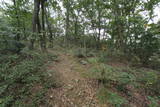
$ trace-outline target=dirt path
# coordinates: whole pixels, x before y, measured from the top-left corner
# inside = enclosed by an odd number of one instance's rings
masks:
[[[61,81],[62,85],[60,88],[53,89],[52,88],[48,94],[48,97],[50,97],[49,102],[50,107],[107,107],[107,106],[99,104],[97,99],[96,97],[97,87],[98,89],[96,82],[93,81],[86,78],[81,75],[83,72],[87,72],[87,68],[85,65],[81,65],[73,56],[61,53],[59,56],[59,61],[51,65],[50,69],[58,72],[58,77]]]

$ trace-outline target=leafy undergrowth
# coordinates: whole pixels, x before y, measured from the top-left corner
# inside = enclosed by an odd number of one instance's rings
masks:
[[[116,107],[120,107],[123,106],[129,102],[124,98],[116,93],[109,90],[105,88],[101,88],[98,93],[98,97],[102,103],[108,102],[109,103]]]
[[[89,74],[88,74],[90,78],[97,79],[99,82],[103,87],[104,88],[100,89],[100,93],[104,93],[99,95],[100,100],[105,101],[116,107],[128,107],[135,105],[135,106],[144,107],[158,107],[158,104],[160,100],[160,83],[159,85],[160,79],[160,72],[153,70],[142,68],[134,68],[126,66],[120,67],[111,66],[101,62],[98,57],[94,57],[90,58],[87,58],[87,60],[92,66],[90,71]]]
[[[39,51],[25,51],[27,52],[23,52],[19,55],[16,54],[0,55],[0,107],[29,107],[33,107],[37,106],[42,103],[45,103],[45,99],[44,97],[46,92],[48,88],[55,87],[56,87],[56,83],[54,83],[53,77],[50,77],[50,73],[46,72],[44,72],[46,67],[45,66],[50,62],[55,61],[57,57],[58,56],[45,53],[43,53]]]
[[[90,69],[88,73],[85,75],[90,78],[99,81],[99,85],[100,85],[99,91],[97,95],[101,102],[104,103],[109,103],[111,107],[134,107],[132,106],[139,107],[158,107],[160,103],[160,76],[160,72],[158,71],[146,68],[138,67],[134,67],[130,66],[130,61],[128,65],[124,60],[124,64],[123,61],[120,57],[119,60],[113,61],[113,58],[109,58],[107,54],[106,57],[104,53],[100,54],[94,53],[92,53],[92,56],[87,56],[87,52],[79,51],[81,52],[75,51],[77,52],[73,53],[76,57],[81,58],[79,59],[86,63],[81,63],[85,65],[90,65]],[[81,56],[85,56],[86,57],[81,57]]]

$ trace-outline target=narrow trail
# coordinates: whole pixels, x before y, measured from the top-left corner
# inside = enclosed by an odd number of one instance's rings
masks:
[[[105,105],[99,104],[99,103],[96,97],[96,94],[98,87],[97,83],[92,80],[88,79],[81,75],[83,72],[87,72],[87,66],[83,65],[80,64],[73,56],[62,53],[59,56],[59,61],[55,63],[50,66],[50,70],[54,70],[58,72],[57,78],[61,81],[62,85],[60,88],[54,88],[49,91],[48,96],[49,98],[50,96],[49,103],[50,107],[108,107]]]

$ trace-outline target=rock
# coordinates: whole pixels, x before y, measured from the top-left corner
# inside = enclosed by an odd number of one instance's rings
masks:
[[[78,83],[79,81],[79,79],[75,79],[75,82]]]
[[[49,77],[52,77],[52,74],[48,73]]]
[[[72,81],[77,83],[81,80],[78,79],[73,79]]]
[[[69,84],[67,88],[70,90],[73,89],[73,85]]]
[[[79,62],[83,65],[87,65],[89,63],[87,62],[88,61],[82,60]]]
[[[51,100],[53,97],[51,94],[50,96]]]
[[[82,94],[81,90],[78,94],[78,96],[81,96]]]

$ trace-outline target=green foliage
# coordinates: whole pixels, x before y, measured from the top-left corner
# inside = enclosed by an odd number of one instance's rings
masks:
[[[100,65],[94,68],[92,68],[91,72],[90,76],[91,74],[91,78],[94,78],[98,80],[103,83],[104,86],[110,87],[112,85],[116,85],[117,90],[121,91],[125,91],[126,90],[126,86],[129,85],[135,86],[133,85],[135,85],[136,77],[131,73],[127,72],[123,72],[122,69],[115,68],[111,66],[102,64],[100,64]]]
[[[157,69],[160,70],[160,65],[159,67],[160,63],[160,54],[153,54],[155,55],[151,56],[149,63],[149,64],[153,69]]]
[[[88,49],[87,50],[87,57],[95,57],[96,56],[96,52],[94,50]]]
[[[86,50],[85,48],[79,48],[75,50],[74,55],[79,58],[83,58],[86,57],[86,53],[87,55]]]
[[[109,61],[108,58],[108,52],[102,52],[101,51],[100,56],[99,58],[100,62],[104,62],[104,63]]]
[[[98,94],[100,101],[104,102],[102,103],[108,102],[112,105],[116,107],[124,107],[122,106],[128,102],[125,98],[124,98],[120,96],[116,93],[112,92],[105,88],[101,88],[103,89],[100,89]]]
[[[96,63],[92,69],[91,70],[89,75],[91,79],[92,78],[99,80],[99,81],[105,89],[105,90],[114,88],[115,89],[119,92],[126,94],[128,96],[129,96],[132,94],[133,90],[140,90],[142,89],[146,95],[157,96],[159,96],[160,94],[159,87],[160,89],[159,81],[160,83],[159,74],[159,73],[160,72],[147,69],[129,68],[118,68],[103,64],[97,63],[96,61]],[[103,102],[109,101],[107,98],[107,95],[112,95],[110,96],[111,98],[117,95],[113,94],[100,94],[99,96],[101,100],[105,101]],[[152,97],[148,99],[152,102],[147,106],[153,107],[157,107],[157,105],[156,105],[158,100],[152,98]],[[110,103],[122,102],[117,100],[111,100]],[[134,97],[135,96],[130,96],[132,97]],[[114,107],[116,105],[115,103]],[[120,104],[119,106],[121,107]],[[103,91],[103,88],[102,89]]]
[[[144,88],[147,93],[160,95],[159,74],[155,71],[149,71],[148,69],[144,71],[131,69],[131,72],[125,69],[125,70],[107,65],[99,64],[109,62],[113,59],[119,62],[128,59],[131,63],[132,66],[143,65],[159,70],[160,68],[160,57],[159,53],[160,47],[160,40],[159,36],[160,22],[156,23],[151,23],[151,21],[154,17],[154,7],[159,4],[160,0],[108,0],[110,1],[101,0],[51,0],[45,4],[45,9],[46,17],[44,18],[46,27],[44,32],[43,30],[43,25],[41,31],[37,31],[40,27],[38,23],[38,19],[42,19],[43,24],[43,13],[42,18],[38,17],[35,21],[36,29],[37,33],[29,33],[35,29],[31,27],[33,22],[32,17],[36,12],[32,13],[33,6],[34,6],[30,0],[12,0],[10,4],[3,0],[3,4],[1,4],[0,9],[0,74],[0,106],[10,106],[11,103],[15,103],[15,107],[20,105],[23,107],[24,105],[20,103],[20,99],[24,100],[22,94],[26,95],[31,86],[36,83],[42,84],[46,88],[55,87],[57,83],[50,82],[52,78],[42,79],[48,75],[45,75],[41,72],[39,72],[44,63],[49,62],[48,59],[52,59],[57,60],[57,57],[43,54],[38,52],[33,52],[22,50],[23,46],[18,47],[16,43],[8,43],[5,41],[15,39],[27,42],[32,40],[33,44],[31,46],[35,44],[41,42],[41,46],[49,42],[52,48],[53,39],[56,44],[62,45],[63,42],[68,45],[78,45],[80,48],[75,49],[74,55],[79,58],[86,58],[89,63],[95,66],[90,72],[92,77],[103,83],[103,85],[114,86],[120,91],[124,90],[126,86],[135,84],[141,88]],[[115,94],[110,92],[105,93],[109,93],[110,103],[116,106],[121,106],[123,102],[122,98]],[[90,49],[100,49],[104,45],[108,48],[99,53],[99,57]],[[38,103],[44,94],[44,91],[40,91],[38,95],[35,98]],[[8,51],[11,51],[18,54],[22,49],[21,55],[7,55]],[[52,17],[50,10],[55,12],[55,17]],[[149,98],[153,103],[153,107],[155,104],[153,98]],[[63,8],[65,8],[66,11],[64,15]],[[81,61],[85,66],[86,62]],[[40,16],[40,12],[37,11],[39,15],[34,16]],[[146,15],[141,15],[144,11]],[[64,32],[67,34],[64,37]],[[63,7],[60,4],[63,4]],[[64,25],[66,29],[64,29]]]
[[[152,71],[143,71],[143,70],[138,72],[141,72],[138,74],[136,74],[140,76],[137,76],[137,81],[138,81],[144,85],[140,86],[145,89],[146,93],[149,93],[151,95],[158,95],[156,94],[160,95],[160,90],[159,92],[160,85],[159,84],[160,80],[159,77],[159,73],[155,71],[151,70]]]
[[[149,107],[158,107],[159,106],[158,102],[158,98],[153,98],[155,97],[148,96],[148,98],[150,101]]]
[[[10,106],[10,104],[13,100],[14,102],[14,100],[13,96],[7,96],[2,99],[0,99],[0,105],[1,107],[5,107]]]
[[[34,106],[38,106],[44,99],[46,91],[45,89],[38,91],[34,97],[33,104]]]
[[[97,57],[90,57],[92,58],[87,58],[87,61],[91,64],[97,64],[99,62],[99,58]]]
[[[1,74],[0,77],[0,101],[0,106],[4,107],[9,106],[21,106],[23,105],[23,101],[27,98],[29,98],[32,93],[31,91],[32,87],[36,85],[37,84],[41,84],[43,88],[42,87],[42,91],[46,89],[47,88],[55,87],[57,85],[53,83],[55,82],[50,82],[55,80],[51,79],[53,78],[49,78],[49,74],[47,72],[43,72],[42,70],[42,66],[44,69],[46,61],[48,61],[55,60],[53,59],[57,57],[52,55],[42,54],[41,52],[31,51],[26,51],[28,52],[23,52],[23,54],[19,55],[9,55],[11,54],[6,55],[2,55],[0,58],[0,70]],[[35,97],[37,102],[33,102],[35,103],[39,103],[37,100],[42,98],[38,96],[39,97]],[[49,84],[52,83],[54,84]]]
[[[15,53],[19,53],[25,46],[25,45],[18,41],[12,40],[7,40],[3,41],[0,41],[1,43],[0,49],[0,53],[4,53],[7,54],[8,52]]]
[[[144,82],[145,82],[147,86],[152,84],[156,82],[158,78],[158,74],[154,72],[147,72],[145,73],[143,78],[145,78]]]
[[[98,54],[100,54],[99,57],[100,62],[104,63],[112,61],[112,60],[120,62],[123,61],[127,60],[126,56],[127,57],[127,55],[125,55],[122,51],[116,50],[114,50],[109,48],[105,51],[102,51]]]
[[[133,66],[137,66],[141,65],[141,59],[137,56],[135,55],[134,54],[130,60],[131,65]]]

